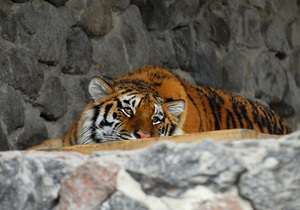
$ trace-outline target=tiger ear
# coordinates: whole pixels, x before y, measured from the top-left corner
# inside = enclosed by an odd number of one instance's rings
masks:
[[[185,106],[185,101],[180,99],[178,100],[174,100],[169,102],[165,102],[165,105],[168,111],[171,112],[172,115],[177,118],[183,113]]]
[[[113,90],[109,84],[99,77],[94,77],[91,81],[89,85],[89,94],[90,94],[92,98],[95,102],[102,98],[107,96],[113,93]]]

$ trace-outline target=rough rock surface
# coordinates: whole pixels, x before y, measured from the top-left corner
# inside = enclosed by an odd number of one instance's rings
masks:
[[[240,94],[248,98],[261,100],[283,116],[294,130],[300,129],[300,36],[299,0],[250,0],[246,1],[182,0],[154,0],[150,1],[140,0],[15,0],[0,0],[0,113],[1,139],[0,150],[26,148],[47,138],[62,136],[71,124],[78,116],[89,99],[87,89],[88,81],[94,76],[102,76],[108,79],[119,76],[146,64],[153,64],[179,71],[199,84],[223,89]],[[31,143],[29,137],[33,137]]]
[[[176,144],[168,141],[158,143],[146,148],[130,151],[97,152],[90,155],[84,155],[73,152],[6,151],[0,153],[0,203],[1,209],[56,209],[97,209],[101,210],[124,209],[150,209],[171,210],[175,209],[192,210],[196,209],[215,210],[225,210],[229,209],[242,210],[281,210],[285,209],[296,210],[300,208],[300,131],[277,140],[271,139],[228,141],[222,143],[207,139],[201,142]]]

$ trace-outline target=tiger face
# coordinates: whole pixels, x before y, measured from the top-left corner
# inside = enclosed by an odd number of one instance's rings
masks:
[[[141,89],[132,86],[128,86],[116,89],[112,87],[104,81],[97,77],[92,80],[89,86],[89,92],[93,100],[93,105],[91,108],[84,111],[84,121],[82,125],[82,131],[79,140],[80,144],[99,143],[120,140],[131,140],[143,138],[178,135],[183,133],[180,127],[179,117],[184,110],[185,104],[184,100],[174,100],[166,102],[153,91],[145,87]]]

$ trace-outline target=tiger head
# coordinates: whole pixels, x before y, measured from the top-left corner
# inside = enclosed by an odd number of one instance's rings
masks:
[[[120,140],[131,140],[143,138],[166,136],[179,135],[183,133],[181,129],[179,120],[185,106],[185,101],[180,99],[178,100],[163,99],[152,89],[146,85],[135,85],[131,83],[119,85],[110,85],[100,78],[96,77],[91,80],[89,87],[89,92],[92,98],[92,105],[84,110],[82,117],[82,123],[81,134],[78,143],[83,144],[96,143]]]

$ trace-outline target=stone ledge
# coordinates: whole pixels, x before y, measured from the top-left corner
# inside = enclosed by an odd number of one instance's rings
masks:
[[[169,141],[158,142],[146,148],[129,151],[100,151],[87,155],[76,152],[14,151],[0,152],[0,205],[2,209],[97,209],[101,210],[116,209],[137,209],[172,210],[176,209],[189,210],[199,209],[210,210],[224,210],[233,209],[238,210],[267,209],[289,209],[296,210],[300,209],[300,131],[278,138],[258,138],[259,140],[248,139],[232,141],[225,141],[205,140],[197,142],[179,144]],[[189,140],[193,141],[192,137],[198,134],[193,134]]]

